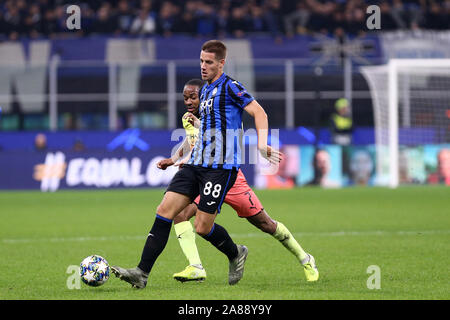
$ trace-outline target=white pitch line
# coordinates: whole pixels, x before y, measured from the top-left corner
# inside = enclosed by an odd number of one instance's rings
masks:
[[[145,236],[115,236],[107,237],[109,236],[95,237],[90,237],[64,237],[46,238],[42,238],[30,239],[32,238],[24,239],[2,239],[1,241],[6,244],[23,243],[48,242],[73,242],[96,241],[105,241],[140,240],[145,239]]]
[[[329,237],[352,236],[373,236],[396,235],[423,235],[446,234],[450,234],[450,230],[435,230],[413,231],[385,231],[377,230],[375,231],[347,231],[325,232],[301,232],[293,233],[294,236],[299,237],[310,236]],[[230,234],[231,237],[243,237],[247,238],[254,237],[262,237],[267,235],[261,232],[259,233],[235,234]]]
[[[374,231],[347,231],[325,232],[302,232],[292,233],[296,237],[331,237],[354,236],[383,236],[387,235],[410,236],[434,235],[437,234],[450,234],[450,230],[434,230],[412,231],[383,231],[378,230]],[[16,239],[0,239],[1,243],[6,244],[35,243],[50,242],[48,243],[57,242],[74,242],[97,241],[127,241],[144,240],[146,236],[110,236],[92,237],[88,236],[84,237],[66,237],[44,238],[38,238],[34,239],[30,238]],[[269,236],[261,231],[257,233],[232,233],[229,235],[233,238],[261,238]]]

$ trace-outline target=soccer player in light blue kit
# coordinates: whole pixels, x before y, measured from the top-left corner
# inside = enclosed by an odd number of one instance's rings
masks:
[[[221,41],[211,40],[203,44],[200,58],[202,80],[208,81],[201,91],[200,113],[201,121],[199,136],[195,145],[189,162],[175,175],[167,189],[163,199],[157,210],[156,218],[143,249],[140,262],[136,268],[129,269],[113,266],[112,271],[121,279],[138,288],[145,288],[148,276],[157,258],[164,249],[168,239],[173,219],[200,194],[200,198],[194,224],[196,232],[226,255],[229,260],[229,272],[228,281],[230,285],[234,285],[242,278],[248,251],[245,246],[235,244],[226,230],[214,221],[220,210],[227,192],[234,184],[240,164],[241,142],[235,132],[241,129],[243,109],[254,118],[258,137],[258,149],[262,156],[272,163],[277,164],[281,161],[281,153],[267,145],[268,125],[267,116],[263,109],[243,87],[239,82],[233,80],[223,72],[226,54],[226,47]]]

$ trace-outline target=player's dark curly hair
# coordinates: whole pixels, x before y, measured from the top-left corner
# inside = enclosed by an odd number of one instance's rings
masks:
[[[205,82],[199,79],[193,78],[195,79],[192,79],[186,82],[185,85],[186,87],[186,85],[197,86],[199,89],[203,87],[204,83]]]

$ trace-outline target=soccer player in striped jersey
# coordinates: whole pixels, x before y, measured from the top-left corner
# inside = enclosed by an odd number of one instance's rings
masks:
[[[288,229],[281,222],[273,220],[263,208],[258,198],[248,184],[242,171],[239,169],[236,181],[225,197],[224,202],[232,207],[241,218],[245,218],[253,225],[262,231],[271,235],[293,254],[303,266],[307,281],[318,281],[319,274],[314,261],[314,257],[304,251]],[[189,220],[196,214],[199,197],[192,204],[186,207],[174,220],[174,227],[177,238],[184,254],[189,261],[189,265],[182,271],[173,275],[175,279],[181,281],[201,281],[206,279],[206,272],[202,265],[195,241],[195,233]],[[171,158],[162,160],[156,165],[163,170],[172,165],[182,166],[196,142],[199,131],[193,123],[198,123],[200,99],[198,94],[203,86],[203,81],[199,79],[192,79],[185,84],[183,92],[183,99],[188,112],[182,118],[183,126],[186,132],[186,138]]]
[[[193,150],[191,159],[177,172],[167,188],[162,201],[157,209],[155,220],[143,248],[140,261],[136,268],[127,269],[116,266],[111,267],[112,272],[118,277],[137,288],[145,288],[149,274],[155,262],[166,246],[173,219],[200,194],[200,198],[194,224],[196,232],[227,256],[229,263],[228,284],[233,285],[239,282],[243,275],[245,262],[249,251],[245,246],[235,244],[226,229],[214,222],[220,210],[225,196],[234,183],[240,166],[241,142],[235,131],[240,129],[243,109],[254,118],[258,139],[258,149],[263,157],[272,163],[280,163],[282,154],[267,145],[268,127],[268,119],[263,109],[245,90],[238,82],[232,81],[223,71],[226,54],[226,47],[221,41],[211,40],[204,43],[200,55],[200,59],[202,80],[208,82],[202,89],[200,107],[201,123],[199,136]]]

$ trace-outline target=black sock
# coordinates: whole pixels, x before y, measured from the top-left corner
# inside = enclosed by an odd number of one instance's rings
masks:
[[[214,245],[216,248],[227,256],[229,260],[236,258],[238,254],[238,250],[236,245],[231,238],[226,230],[221,226],[217,224],[214,224],[209,234],[202,237]]]
[[[172,224],[172,220],[162,217],[157,214],[154,223],[150,232],[148,236],[142,253],[141,260],[138,266],[140,269],[146,273],[150,272],[156,260],[161,253],[164,249],[167,243],[169,236]]]

